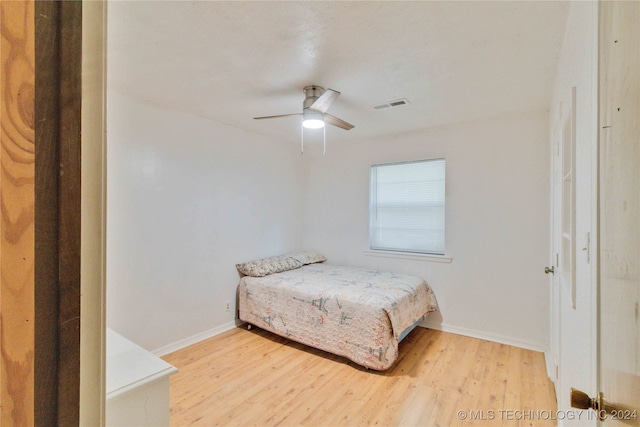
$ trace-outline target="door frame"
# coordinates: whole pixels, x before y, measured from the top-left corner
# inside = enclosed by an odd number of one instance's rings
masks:
[[[81,237],[80,254],[81,290],[80,307],[82,327],[80,333],[80,370],[79,415],[80,425],[104,425],[105,419],[106,375],[106,179],[106,60],[107,0],[86,1],[82,3],[82,23],[81,106],[81,177],[82,181],[81,196]]]
[[[1,214],[3,232],[0,236],[2,268],[7,269],[0,284],[2,323],[11,333],[3,333],[1,360],[0,423],[27,425],[102,425],[104,421],[104,308],[104,190],[104,29],[105,6],[103,2],[42,2],[25,0],[17,2],[2,2],[2,16],[13,24],[2,28],[3,57],[3,114],[0,121],[3,131],[1,159],[4,170],[11,172],[0,180],[3,208]],[[86,88],[99,88],[97,96],[85,98]],[[97,192],[99,199],[96,207],[91,196]],[[88,126],[96,116],[98,125]],[[14,303],[16,294],[21,304]]]

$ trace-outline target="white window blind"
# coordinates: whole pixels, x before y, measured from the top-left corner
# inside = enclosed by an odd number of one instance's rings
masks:
[[[371,166],[370,193],[370,249],[381,250],[436,254],[444,255],[445,233],[445,158],[421,161],[391,164],[375,165]]]

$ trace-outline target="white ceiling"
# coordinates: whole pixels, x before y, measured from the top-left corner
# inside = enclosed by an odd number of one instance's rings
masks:
[[[474,121],[517,113],[548,109],[569,3],[556,1],[530,2],[394,2],[222,1],[171,2],[163,1],[115,1],[108,5],[108,87],[114,90],[285,142],[299,144],[301,122],[296,117],[270,120],[252,120],[256,116],[301,112],[304,85],[316,84],[343,92],[328,112],[356,125],[350,132],[329,126],[327,135],[333,142],[355,140],[380,135],[392,135],[431,127]],[[372,106],[407,97],[409,105],[378,110]]]

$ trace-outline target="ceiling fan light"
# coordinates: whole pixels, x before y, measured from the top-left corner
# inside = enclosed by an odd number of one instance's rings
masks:
[[[318,129],[323,128],[325,124],[324,119],[324,114],[320,112],[308,110],[303,112],[303,127],[309,129]]]
[[[319,129],[324,127],[324,121],[316,119],[306,119],[308,120],[304,120],[303,125],[305,128],[310,129]]]

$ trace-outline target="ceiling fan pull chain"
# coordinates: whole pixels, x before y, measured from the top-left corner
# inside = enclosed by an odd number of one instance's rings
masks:
[[[323,156],[326,156],[326,126],[324,126],[323,129]]]

